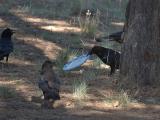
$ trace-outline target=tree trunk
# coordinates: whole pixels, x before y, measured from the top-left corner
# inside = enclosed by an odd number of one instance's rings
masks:
[[[156,84],[160,83],[160,0],[130,0],[126,10],[126,22],[124,39],[124,43],[122,47],[121,66],[121,79],[127,78],[127,80],[132,81],[133,81],[139,85]]]

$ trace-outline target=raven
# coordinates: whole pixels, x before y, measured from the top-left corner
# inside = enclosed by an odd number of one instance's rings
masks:
[[[7,28],[2,32],[0,40],[0,60],[4,60],[4,57],[6,57],[6,62],[8,62],[8,58],[10,53],[13,52],[13,43],[11,38],[13,34],[14,32],[15,34],[15,31],[9,28]]]
[[[89,52],[88,54],[91,55],[95,54],[96,55],[100,58],[103,62],[104,63],[110,66],[111,68],[111,70],[110,75],[111,75],[116,71],[114,70],[119,69],[120,61],[120,53],[111,49],[102,47],[100,46],[94,46]]]
[[[42,64],[41,73],[41,77],[39,81],[38,80],[38,85],[41,90],[42,90],[44,97],[44,101],[42,105],[42,107],[49,107],[50,109],[51,105],[49,105],[55,102],[53,101],[60,100],[60,94],[59,96],[60,86],[60,80],[52,68],[53,66],[53,62],[52,62],[48,60],[47,60]]]
[[[123,43],[123,39],[122,41],[123,37],[123,35],[124,31],[120,31],[120,32],[113,33],[107,36],[102,37],[94,39],[98,42],[99,42],[103,41],[100,39],[109,39],[109,41],[115,41],[119,43]]]

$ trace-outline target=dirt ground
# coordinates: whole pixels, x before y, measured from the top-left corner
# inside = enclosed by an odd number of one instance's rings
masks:
[[[160,120],[160,105],[156,103],[149,104],[142,102],[131,103],[129,106],[124,108],[113,104],[115,103],[107,104],[104,101],[106,96],[104,96],[116,91],[114,80],[116,75],[112,77],[107,76],[107,71],[103,69],[100,76],[98,76],[95,80],[89,81],[89,86],[88,99],[81,102],[77,102],[74,98],[72,94],[72,84],[74,79],[81,75],[79,71],[73,72],[67,75],[59,75],[62,82],[61,90],[60,92],[61,100],[56,102],[54,109],[42,109],[40,105],[41,105],[41,101],[37,98],[42,94],[37,85],[37,83],[39,76],[39,71],[42,63],[47,59],[56,60],[56,56],[58,55],[59,51],[63,49],[67,44],[73,43],[73,38],[78,38],[80,32],[80,28],[76,26],[69,24],[69,20],[64,18],[53,19],[45,18],[37,16],[30,15],[18,9],[18,7],[10,9],[8,12],[0,12],[0,25],[1,31],[6,27],[10,27],[16,29],[16,33],[13,37],[15,50],[14,51],[9,59],[9,62],[1,61],[0,66],[0,86],[8,86],[10,90],[14,93],[14,97],[6,99],[0,97],[0,120],[76,120],[120,120]],[[21,0],[17,0],[12,5],[21,5]],[[90,68],[84,68],[86,71]],[[156,91],[153,93],[157,93],[160,91]],[[92,44],[96,42],[94,41]]]

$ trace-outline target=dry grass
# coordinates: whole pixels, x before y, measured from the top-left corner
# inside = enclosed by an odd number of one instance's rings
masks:
[[[73,88],[73,96],[75,99],[80,101],[86,99],[87,97],[87,91],[88,89],[86,81],[80,80],[74,80],[74,82],[72,86]]]
[[[107,96],[105,100],[106,104],[112,104],[113,107],[128,107],[132,101],[131,100],[131,99],[125,91],[121,90],[119,93],[108,95],[110,96]]]
[[[93,38],[95,37],[98,30],[99,21],[100,13],[98,9],[94,16],[91,16],[93,13],[92,14],[90,10],[87,11],[86,12],[86,16],[85,17],[81,17],[81,15],[78,19],[80,28],[81,28],[81,33],[84,37],[85,36]]]

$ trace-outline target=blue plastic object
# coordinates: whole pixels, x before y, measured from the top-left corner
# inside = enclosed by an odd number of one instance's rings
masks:
[[[89,59],[90,55],[89,54],[86,54],[79,56],[70,61],[66,64],[64,65],[63,69],[64,71],[68,71],[76,68],[82,65],[83,64]]]

